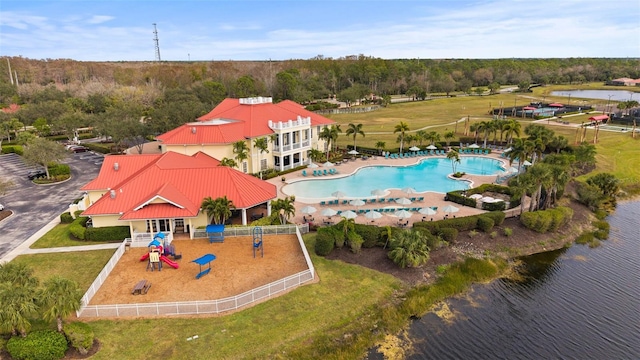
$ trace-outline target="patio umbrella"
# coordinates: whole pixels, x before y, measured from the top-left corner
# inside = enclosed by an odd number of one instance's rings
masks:
[[[375,220],[380,218],[383,216],[380,212],[376,211],[369,211],[363,216],[368,219]]]
[[[418,212],[421,214],[430,216],[433,215],[437,214],[437,211],[432,209],[433,208],[427,207],[423,207],[425,208],[421,208]]]
[[[409,218],[413,215],[411,212],[404,210],[399,210],[394,213],[395,216],[401,219],[405,219]]]
[[[300,212],[303,214],[312,214],[316,212],[318,210],[315,207],[311,206],[306,206],[302,208]]]
[[[342,213],[341,212],[341,216],[347,219],[353,219],[357,217],[357,215],[354,211],[348,210],[350,211],[346,211]]]
[[[412,147],[408,149],[411,151],[419,151],[420,149],[419,147],[413,146]]]
[[[433,145],[430,145],[426,147],[426,149],[431,150],[436,150],[437,148],[437,147]],[[462,145],[461,146],[462,148]]]
[[[321,166],[326,167],[331,167],[335,165],[332,162],[328,161],[322,164],[324,165]]]
[[[473,194],[468,197],[474,199],[478,200],[476,199],[481,199],[482,197],[482,195],[480,194]]]
[[[371,195],[373,195],[377,197],[386,195],[387,192],[385,190],[379,189],[375,189],[371,191]]]
[[[331,196],[335,197],[339,199],[345,197],[346,197],[346,193],[343,192],[338,190],[332,193],[331,192]]]
[[[510,146],[509,148],[506,149],[502,152],[505,153],[509,152],[513,150]]]
[[[366,203],[362,200],[358,199],[354,199],[349,202],[350,205],[358,207],[363,205]]]
[[[473,149],[478,148],[480,147],[480,146],[474,143],[475,144],[472,144],[468,147],[470,148],[475,148]]]
[[[486,203],[490,203],[494,202],[495,199],[491,197],[488,196],[484,197],[483,197],[479,200]]]
[[[401,191],[407,194],[414,194],[418,192],[412,187],[405,187],[401,189]]]
[[[517,173],[518,171],[518,169],[514,167],[510,167],[507,171],[510,173]]]
[[[458,210],[460,209],[456,207],[451,205],[447,205],[441,210],[446,213],[452,213],[460,211]]]
[[[350,150],[348,153],[348,154],[353,155],[358,155],[359,153],[358,151],[354,150]]]
[[[331,208],[326,208],[322,210],[321,213],[322,216],[331,217],[337,214],[337,211]]]
[[[532,164],[532,163],[526,160],[523,162],[523,166],[531,166]]]
[[[307,168],[317,168],[319,167],[316,163],[312,163],[308,165]]]
[[[395,202],[401,205],[408,205],[412,203],[411,200],[403,197],[403,198],[396,199]]]

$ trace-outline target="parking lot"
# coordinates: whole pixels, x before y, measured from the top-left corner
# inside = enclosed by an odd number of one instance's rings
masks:
[[[62,162],[69,164],[71,169],[71,178],[65,182],[48,185],[37,185],[27,179],[27,173],[36,167],[25,164],[20,156],[13,154],[0,155],[0,177],[11,179],[15,184],[8,194],[0,198],[0,202],[8,209],[14,212],[12,216],[0,222],[0,258],[8,253],[62,213],[76,199],[82,196],[81,187],[98,175],[103,156],[90,152],[70,154],[67,159]]]

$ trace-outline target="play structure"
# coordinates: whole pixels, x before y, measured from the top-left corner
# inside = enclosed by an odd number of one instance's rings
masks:
[[[200,270],[198,274],[196,274],[196,279],[199,279],[203,276],[208,274],[211,270],[211,262],[215,260],[216,258],[217,257],[213,254],[206,254],[202,256],[192,261],[192,262],[196,263],[200,266]],[[208,265],[208,267],[203,269],[203,265]]]
[[[253,234],[253,255],[254,259],[256,256],[256,252],[259,250],[261,253],[261,257],[264,257],[263,240],[263,234],[262,227],[254,227],[252,232]]]
[[[207,225],[206,228],[206,232],[209,239],[210,243],[223,243],[224,241],[224,231],[225,225],[223,224],[213,224],[211,225]]]
[[[171,255],[176,260],[181,258],[181,254],[176,254],[174,246],[167,243],[165,243],[165,237],[163,233],[159,233],[154,236],[154,239],[148,244],[149,252],[141,257],[140,261],[148,260],[147,269],[153,271],[157,268],[160,272],[162,269],[162,262],[178,270],[179,264],[166,257]]]

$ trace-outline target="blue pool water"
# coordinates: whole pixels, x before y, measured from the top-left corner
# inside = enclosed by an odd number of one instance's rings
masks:
[[[412,187],[418,192],[425,192],[429,191],[444,193],[454,190],[463,190],[469,188],[470,182],[450,179],[447,175],[453,173],[451,161],[445,158],[429,158],[421,160],[418,164],[407,166],[370,166],[359,169],[355,174],[340,178],[323,177],[311,178],[285,185],[282,190],[286,195],[294,195],[298,198],[309,199],[322,199],[333,198],[331,194],[337,191],[341,191],[346,194],[346,198],[362,198],[373,197],[370,192],[375,189],[389,190],[394,189],[401,189],[405,187]],[[504,170],[503,163],[495,158],[475,157],[461,157],[456,169],[458,171],[476,175],[492,175]],[[340,167],[335,168],[340,172]]]

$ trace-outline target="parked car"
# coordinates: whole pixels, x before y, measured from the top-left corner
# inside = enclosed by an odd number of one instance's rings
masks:
[[[89,149],[83,146],[75,145],[77,146],[71,146],[67,149],[70,151],[74,153],[86,152],[90,150]]]
[[[33,180],[39,178],[45,178],[46,176],[46,171],[43,169],[36,169],[38,170],[33,170],[28,172],[27,176],[29,180]]]

